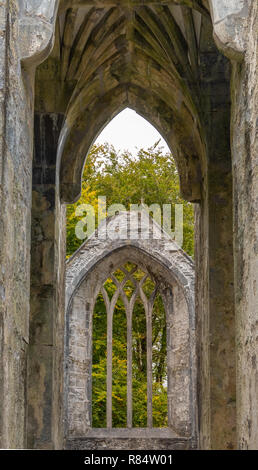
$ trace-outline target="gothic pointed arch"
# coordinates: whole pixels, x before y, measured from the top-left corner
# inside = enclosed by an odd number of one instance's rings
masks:
[[[150,2],[143,6],[139,2],[123,4],[119,9],[111,4],[108,8],[104,1],[98,8],[86,2],[82,12],[80,2],[70,3],[66,9],[61,2],[59,18],[56,30],[56,44],[52,55],[54,61],[59,60],[58,70],[59,82],[66,95],[66,101],[64,122],[60,135],[58,153],[58,171],[61,199],[65,202],[71,202],[79,197],[82,172],[86,156],[95,138],[113,117],[125,107],[131,107],[155,126],[167,142],[175,158],[179,170],[182,195],[189,201],[200,201],[200,188],[205,164],[206,150],[205,133],[203,129],[204,117],[201,112],[201,92],[199,84],[198,48],[200,37],[200,26],[202,21],[209,23],[209,12],[198,2],[165,2],[160,5]],[[55,92],[60,95],[60,89]]]
[[[136,237],[138,227],[140,234],[149,227],[150,218],[148,214],[142,213],[139,228],[139,213],[131,214],[123,212],[115,216],[110,217],[101,224],[98,231],[90,237],[70,259],[67,264],[66,279],[66,329],[67,333],[66,364],[66,443],[67,448],[75,448],[79,445],[90,445],[92,438],[101,449],[101,442],[110,443],[109,439],[113,438],[112,445],[120,445],[122,437],[127,438],[129,442],[136,437],[140,439],[140,446],[147,442],[152,446],[152,439],[160,449],[167,438],[170,448],[190,448],[196,446],[197,430],[196,398],[196,374],[194,284],[194,267],[192,261],[154,221],[151,239],[141,239]],[[107,314],[107,409],[106,428],[96,429],[92,428],[91,411],[91,368],[92,320],[95,303],[100,291],[104,296]],[[112,355],[113,313],[118,298],[122,299],[126,311],[127,331],[127,424],[124,429],[112,428]],[[153,427],[153,405],[152,366],[153,362],[152,323],[154,302],[158,294],[162,297],[166,318],[167,366],[168,381],[167,404],[167,426],[161,429]],[[134,310],[138,298],[142,304],[146,325],[146,429],[138,429],[136,434],[133,424],[132,346]],[[103,287],[107,279],[112,280],[115,287],[110,298]],[[128,222],[128,238],[124,238],[122,232]],[[80,384],[78,389],[75,384],[75,378]]]
[[[196,239],[198,338],[199,377],[198,406],[200,414],[200,447],[235,447],[235,416],[234,397],[235,369],[233,287],[232,232],[232,166],[230,148],[230,63],[219,53],[213,38],[215,31],[217,42],[222,41],[224,53],[240,35],[238,1],[216,0],[146,0],[143,5],[142,0],[99,0],[97,4],[91,0],[37,1],[20,2],[29,6],[29,15],[22,27],[30,27],[34,12],[44,21],[44,11],[50,19],[52,33],[54,19],[52,6],[59,4],[54,48],[48,59],[37,68],[35,86],[35,150],[33,166],[33,237],[31,263],[32,268],[30,362],[29,430],[31,446],[39,446],[47,439],[49,447],[62,440],[62,415],[56,409],[62,390],[62,380],[51,380],[60,373],[63,349],[57,333],[63,329],[63,302],[64,244],[62,226],[65,222],[64,203],[77,199],[80,191],[80,174],[90,143],[113,116],[127,106],[132,107],[158,129],[170,146],[178,166],[182,194],[188,201],[196,201]],[[44,364],[34,353],[33,344],[45,346],[45,328],[50,322],[53,326],[49,335],[52,348],[50,355],[44,355]],[[49,395],[38,389],[39,378],[46,375],[50,376]],[[44,313],[44,328],[38,329],[39,304]],[[217,353],[221,341],[225,346],[225,362]],[[234,23],[237,33],[233,39],[228,36]],[[244,26],[247,8],[239,13]],[[241,44],[242,50],[250,37],[246,34]],[[85,116],[92,121],[89,132]],[[43,408],[42,417],[37,414],[37,408]],[[77,151],[76,156],[69,142],[74,144]],[[50,415],[48,407],[53,405],[54,412]],[[59,423],[54,419],[55,411],[59,418]],[[48,435],[42,433],[43,423]],[[209,14],[212,5],[212,22]],[[44,236],[39,235],[39,226]],[[49,35],[48,44],[52,44]]]

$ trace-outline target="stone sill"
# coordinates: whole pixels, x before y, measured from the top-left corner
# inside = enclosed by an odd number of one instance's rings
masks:
[[[189,436],[181,436],[175,433],[172,429],[168,428],[151,428],[153,429],[145,428],[108,428],[92,428],[87,431],[84,436],[69,436],[68,439],[86,439],[90,438],[107,439],[139,438],[150,439],[185,439],[189,439]]]

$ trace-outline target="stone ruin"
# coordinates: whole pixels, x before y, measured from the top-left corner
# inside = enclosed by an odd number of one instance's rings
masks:
[[[258,291],[257,120],[258,87],[257,70],[257,2],[252,0],[99,0],[96,4],[91,0],[9,0],[0,2],[0,149],[0,396],[0,448],[60,449],[64,447],[65,385],[64,381],[65,303],[65,206],[80,197],[81,175],[86,156],[95,138],[112,118],[126,107],[132,108],[154,125],[167,142],[177,163],[182,197],[195,205],[195,323],[197,378],[196,406],[198,411],[197,447],[201,449],[258,449],[257,320]]]
[[[104,220],[96,231],[67,262],[66,277],[66,327],[65,380],[66,446],[71,449],[111,448],[126,449],[184,449],[195,448],[197,441],[196,354],[194,284],[194,266],[192,261],[146,212],[124,212]],[[91,381],[93,312],[98,292],[102,292],[105,300],[108,322],[108,337],[111,348],[107,350],[107,427],[102,429],[93,429],[91,423]],[[152,331],[151,320],[154,301],[158,291],[162,296],[166,313],[167,333],[167,367],[168,427],[160,430],[152,427]],[[149,365],[147,382],[148,396],[148,421],[146,429],[132,428],[132,319],[134,304],[138,294],[143,301],[147,322],[147,359]],[[123,429],[112,428],[112,317],[116,302],[120,296],[123,300],[126,311],[128,332],[127,345],[127,427]],[[110,275],[116,284],[117,289],[110,302],[103,285]],[[142,286],[148,276],[155,282],[154,296],[147,299]],[[136,288],[129,302],[123,289],[129,279]],[[133,275],[138,268],[147,274],[138,283]],[[120,284],[113,274],[119,268],[126,274]],[[129,261],[136,267],[129,273],[123,266]]]

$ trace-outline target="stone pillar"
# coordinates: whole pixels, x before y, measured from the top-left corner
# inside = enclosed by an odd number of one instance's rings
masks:
[[[33,142],[34,73],[35,65],[45,58],[51,47],[57,4],[57,0],[43,0],[35,5],[35,0],[2,0],[0,6],[0,153],[0,325],[0,448],[24,448],[26,441],[26,391],[27,369],[27,353],[29,338],[30,247],[31,193]],[[21,62],[25,57],[26,61]]]
[[[218,133],[221,145],[217,146],[215,142],[212,154],[213,160],[209,167],[209,194],[208,198],[209,212],[209,342],[210,368],[210,408],[211,430],[211,449],[236,449],[236,377],[235,354],[235,320],[234,295],[233,234],[232,193],[232,183],[231,162],[229,144],[229,125],[225,127],[225,119],[229,121],[229,109],[228,114],[220,110],[217,114],[218,124],[221,132]],[[223,130],[226,130],[223,140]],[[225,146],[228,141],[228,150]]]
[[[24,448],[26,437],[26,374],[27,350],[29,338],[29,317],[30,229],[31,178],[33,119],[31,112],[33,108],[32,75],[20,66],[18,31],[19,12],[16,0],[1,1],[0,9],[0,153],[0,311],[0,448]]]
[[[197,300],[198,361],[199,381],[199,400],[200,448],[205,449],[234,449],[236,445],[235,370],[235,330],[233,276],[232,223],[232,209],[230,172],[226,175],[219,167],[209,169],[209,176],[213,189],[207,196],[207,198],[196,211],[197,222],[196,227],[198,240],[196,246]]]
[[[60,204],[56,181],[56,154],[59,134],[63,119],[62,115],[52,114],[35,114],[34,135],[33,189],[32,198],[32,238],[31,261],[31,294],[30,335],[28,373],[28,448],[49,449],[62,448],[63,433],[62,416],[63,388],[63,352],[64,330],[64,296],[65,228],[65,208]]]
[[[223,53],[231,59],[233,67],[231,90],[232,101],[231,124],[231,137],[233,180],[234,243],[235,295],[236,317],[237,385],[237,435],[238,449],[258,449],[258,414],[257,410],[258,396],[258,372],[257,349],[258,327],[257,317],[258,307],[258,208],[257,199],[258,189],[257,135],[258,95],[258,60],[257,51],[258,7],[257,2],[250,0],[209,0],[212,12],[215,38]]]
[[[197,317],[199,372],[199,404],[200,448],[205,449],[234,449],[236,445],[235,373],[235,327],[234,304],[232,195],[232,180],[230,142],[230,63],[211,45],[209,51],[201,52],[200,74],[201,94],[202,95],[207,144],[207,172],[203,183],[202,200],[196,211],[197,220],[196,237],[197,313]]]
[[[237,423],[238,447],[241,449],[258,450],[258,302],[258,58],[257,51],[258,7],[255,1],[249,19],[249,32],[246,36],[247,45],[245,56],[242,63],[234,63],[233,67],[232,88],[232,148],[234,191],[234,233],[235,289],[236,316],[237,328],[236,340],[237,350]]]

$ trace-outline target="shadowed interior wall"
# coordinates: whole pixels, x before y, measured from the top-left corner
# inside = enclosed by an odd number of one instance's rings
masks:
[[[63,382],[62,376],[63,362],[64,327],[64,271],[65,249],[65,207],[60,204],[59,197],[56,187],[56,154],[59,134],[63,119],[61,114],[35,114],[34,131],[33,188],[32,197],[32,235],[31,258],[31,299],[30,322],[29,364],[28,387],[28,448],[50,448],[62,447],[62,418]]]
[[[199,390],[200,436],[202,448],[227,449],[236,448],[236,414],[235,403],[236,399],[235,382],[235,332],[233,254],[232,185],[232,178],[230,144],[230,64],[222,55],[218,55],[215,44],[210,43],[207,51],[207,37],[204,32],[202,40],[204,49],[200,57],[200,67],[202,94],[203,100],[207,99],[204,110],[206,116],[207,156],[207,173],[203,182],[202,202],[196,208],[196,297],[198,348],[199,372]]]
[[[257,313],[258,309],[258,200],[257,196],[258,178],[258,84],[257,76],[258,64],[258,7],[257,2],[252,2],[252,9],[245,35],[246,39],[246,52],[242,62],[234,65],[232,77],[232,113],[231,134],[234,187],[234,236],[235,288],[236,322],[237,368],[237,429],[238,445],[240,449],[258,449],[258,415],[257,411],[258,391],[258,357],[257,353],[258,331]]]
[[[27,432],[27,365],[29,365],[29,444],[38,448],[62,447],[62,377],[53,378],[63,359],[63,310],[64,242],[63,238],[64,210],[60,205],[58,180],[61,173],[62,201],[69,202],[78,195],[80,188],[80,169],[92,141],[114,115],[129,104],[153,123],[169,143],[178,163],[182,192],[186,199],[196,203],[197,329],[199,339],[198,365],[199,373],[198,386],[201,448],[256,448],[258,434],[257,395],[257,241],[257,2],[250,0],[192,0],[165,0],[157,6],[156,2],[133,0],[133,9],[127,0],[119,10],[107,0],[100,0],[100,8],[94,10],[92,0],[57,1],[53,0],[8,0],[0,3],[1,42],[0,47],[0,146],[1,150],[0,171],[0,391],[3,398],[0,404],[0,447],[5,448],[24,448]],[[42,160],[45,167],[35,161],[36,186],[33,213],[44,235],[38,233],[34,222],[32,255],[36,261],[38,249],[41,264],[32,263],[32,301],[31,318],[36,320],[30,325],[31,351],[28,364],[30,276],[30,251],[34,100],[34,89],[36,115],[47,115],[44,127],[55,148],[60,130],[53,129],[61,116],[65,116],[61,132],[56,179],[52,180],[56,159],[49,162],[46,154]],[[80,83],[74,73],[83,51],[87,54],[81,62],[83,67],[90,61],[92,76],[82,73]],[[232,275],[232,193],[231,159],[233,166],[233,192],[235,285]],[[237,383],[235,388],[234,343],[234,306],[232,302],[233,287],[236,307]],[[31,354],[37,343],[43,356],[36,368]],[[229,125],[230,105],[229,84],[230,72],[232,77],[231,98],[231,158],[229,146]],[[94,18],[85,35],[79,21],[87,25],[89,8]],[[92,116],[92,125],[86,141],[84,117]],[[115,18],[117,37],[109,35],[110,18]],[[233,64],[232,74],[227,62],[215,47],[214,37],[217,45]],[[172,31],[167,22],[167,6],[170,11]],[[55,29],[56,33],[55,47],[50,55]],[[35,87],[33,83],[35,67],[43,61],[37,69]],[[237,445],[235,427],[237,402]],[[47,373],[44,369],[44,363],[51,365]],[[43,230],[45,212],[48,223]],[[59,16],[56,22],[57,8],[60,4]],[[108,51],[117,59],[111,61]],[[81,41],[76,36],[80,27]],[[104,39],[111,39],[112,48]]]

